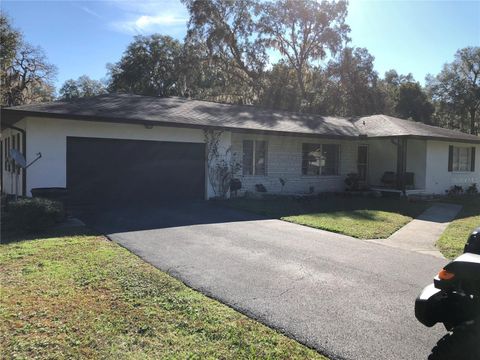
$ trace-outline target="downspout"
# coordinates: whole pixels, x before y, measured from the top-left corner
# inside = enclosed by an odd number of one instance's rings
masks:
[[[27,155],[26,150],[26,131],[23,129],[19,128],[15,126],[10,125],[6,127],[17,131],[22,134],[22,152],[25,159]],[[26,197],[26,178],[27,180],[26,173],[27,169],[26,168],[22,168],[22,195]]]

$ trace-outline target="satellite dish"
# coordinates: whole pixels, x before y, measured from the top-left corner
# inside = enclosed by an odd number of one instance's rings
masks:
[[[10,156],[13,161],[19,166],[23,168],[27,167],[26,166],[26,160],[25,158],[18,150],[14,149],[10,149]]]

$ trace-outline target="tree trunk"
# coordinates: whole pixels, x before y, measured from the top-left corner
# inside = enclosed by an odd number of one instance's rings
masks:
[[[476,124],[475,120],[476,110],[475,108],[471,108],[470,111],[470,133],[474,135],[477,135],[477,131]]]
[[[296,71],[297,75],[297,80],[300,88],[301,96],[301,101],[305,100],[306,98],[306,94],[303,77],[302,71],[301,67],[299,70],[297,67]]]

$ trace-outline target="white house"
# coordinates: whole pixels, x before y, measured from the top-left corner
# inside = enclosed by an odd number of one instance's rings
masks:
[[[268,192],[301,193],[343,191],[346,174],[355,173],[370,187],[390,188],[430,194],[442,194],[453,185],[467,186],[480,182],[479,137],[450,130],[382,115],[348,119],[275,111],[253,107],[174,98],[164,98],[116,94],[79,99],[5,108],[1,110],[2,147],[1,181],[3,193],[31,195],[32,188],[66,187],[73,202],[157,200],[202,199],[214,197],[216,192],[208,176],[210,169],[223,159],[235,159],[242,167],[235,176],[243,183],[241,191],[256,191],[256,185],[262,184]],[[207,161],[206,133],[213,132],[219,133],[219,157]],[[18,149],[30,164],[40,153],[42,157],[25,170],[13,167],[9,157],[11,148]],[[280,179],[285,180],[283,189]]]

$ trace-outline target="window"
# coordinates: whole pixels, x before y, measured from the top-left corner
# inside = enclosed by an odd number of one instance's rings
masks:
[[[259,176],[266,175],[267,148],[267,141],[251,140],[243,140],[243,175],[257,175]]]
[[[340,146],[337,144],[302,144],[302,175],[321,175],[325,176],[338,175],[339,163],[339,152]]]
[[[475,147],[465,147],[449,146],[449,172],[462,172],[475,171],[474,167],[475,167]]]
[[[367,180],[368,166],[368,145],[359,145],[358,147],[357,160],[357,167],[359,178],[360,180],[365,181]]]

